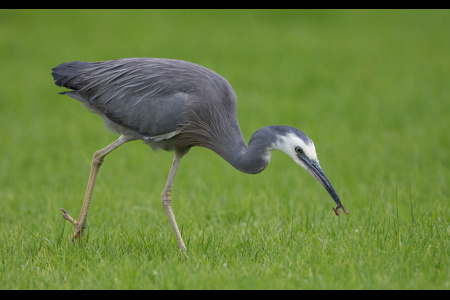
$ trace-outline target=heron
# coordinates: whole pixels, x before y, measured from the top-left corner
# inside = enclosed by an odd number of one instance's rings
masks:
[[[115,149],[125,143],[140,139],[154,150],[160,149],[174,152],[171,168],[161,196],[162,206],[168,217],[179,248],[184,255],[187,250],[177,225],[171,206],[172,201],[171,194],[173,184],[181,159],[195,146],[207,148],[213,151],[239,171],[250,174],[257,174],[264,170],[270,161],[272,150],[279,150],[285,153],[316,178],[329,194],[337,205],[333,210],[337,216],[340,208],[348,215],[334,188],[320,166],[313,141],[304,133],[297,128],[281,125],[270,125],[257,130],[251,137],[247,145],[242,134],[237,117],[237,97],[232,87],[225,78],[212,70],[191,62],[173,59],[138,57],[95,62],[76,61],[63,63],[52,69],[52,75],[57,86],[69,89],[60,93],[71,97],[79,101],[92,112],[97,114],[103,119],[105,126],[119,134],[119,138],[106,147],[95,152],[92,159],[90,174],[82,207],[78,221],[73,218],[62,207],[63,217],[76,227],[72,239],[81,239],[86,226],[88,211],[96,178],[105,157]]]

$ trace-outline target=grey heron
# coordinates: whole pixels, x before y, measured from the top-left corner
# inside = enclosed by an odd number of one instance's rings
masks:
[[[91,111],[99,115],[107,127],[120,134],[119,138],[106,147],[94,153],[86,192],[79,219],[75,220],[63,208],[63,217],[75,226],[74,238],[81,238],[85,228],[89,206],[96,178],[105,156],[124,143],[134,140],[141,140],[152,148],[174,151],[173,161],[166,184],[161,196],[162,206],[168,217],[180,249],[185,254],[186,248],[178,228],[171,206],[171,190],[181,158],[194,146],[204,147],[214,151],[240,172],[255,174],[263,171],[270,161],[272,150],[281,150],[315,177],[325,188],[336,203],[335,214],[339,216],[339,207],[348,215],[335,190],[320,166],[313,141],[302,131],[288,126],[274,125],[261,128],[252,135],[247,146],[240,129],[237,117],[237,99],[233,89],[226,79],[210,69],[187,61],[156,58],[125,58],[115,60],[96,62],[86,62],[78,61],[63,63],[52,69],[52,74],[56,85],[70,89],[62,93],[79,101]]]

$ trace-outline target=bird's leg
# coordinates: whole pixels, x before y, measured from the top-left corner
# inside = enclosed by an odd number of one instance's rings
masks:
[[[171,196],[170,196],[174,179],[181,159],[186,152],[183,153],[175,151],[172,166],[164,190],[161,195],[162,203],[163,208],[166,213],[168,217],[176,238],[179,247],[184,256],[186,253],[186,247],[184,243],[179,230],[173,213],[171,207]]]
[[[92,159],[90,175],[83,204],[80,215],[78,221],[74,220],[64,209],[59,209],[64,212],[63,217],[70,222],[76,227],[74,234],[74,238],[80,239],[83,234],[86,224],[87,216],[90,202],[93,190],[98,172],[104,160],[105,156],[121,145],[127,142],[136,139],[128,136],[122,135],[115,141],[106,147],[102,149],[95,152]]]

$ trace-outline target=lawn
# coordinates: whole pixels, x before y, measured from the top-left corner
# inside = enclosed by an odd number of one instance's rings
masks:
[[[0,289],[450,289],[450,232],[449,215],[450,193],[450,83],[450,11],[442,10],[155,10],[0,10]],[[172,192],[172,207],[190,255],[185,260],[179,251],[160,198],[172,162],[172,154],[162,151],[154,152],[140,141],[129,142],[107,156],[99,174],[90,208],[86,236],[82,243],[68,241],[74,227],[63,219],[59,208],[65,208],[76,218],[81,208],[93,153],[115,140],[118,136],[105,129],[100,118],[69,97],[56,94],[64,90],[52,84],[51,69],[61,63],[74,60],[97,61],[125,57],[164,57],[192,61],[214,70],[225,77],[234,88],[238,98],[238,118],[246,142],[259,127],[278,124],[297,127],[313,139],[323,168],[350,214],[336,217],[332,209],[334,202],[318,182],[283,153],[274,151],[269,167],[257,176],[240,173],[210,150],[194,147],[182,161]]]

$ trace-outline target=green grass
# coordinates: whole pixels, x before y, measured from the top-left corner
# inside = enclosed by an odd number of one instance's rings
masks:
[[[450,121],[450,10],[415,10],[235,11],[35,10],[0,10],[0,289],[450,289],[450,226],[449,222],[450,176]],[[172,206],[189,252],[188,260],[181,257],[160,199],[173,155],[162,151],[154,153],[140,142],[127,143],[109,155],[100,171],[90,208],[86,238],[82,244],[67,242],[73,228],[61,216],[61,206],[77,217],[81,206],[93,153],[113,141],[117,136],[105,130],[99,117],[86,111],[78,102],[58,94],[50,74],[51,68],[63,62],[77,60],[95,61],[136,56],[178,58],[198,63],[219,72],[232,84],[238,97],[238,113],[242,131],[247,141],[255,130],[265,125],[282,124],[300,128],[314,140],[321,164],[351,215],[335,217],[331,207],[335,204],[318,182],[281,152],[273,152],[271,163],[262,174],[254,175],[241,174],[208,149],[195,148],[183,159],[174,185]]]

